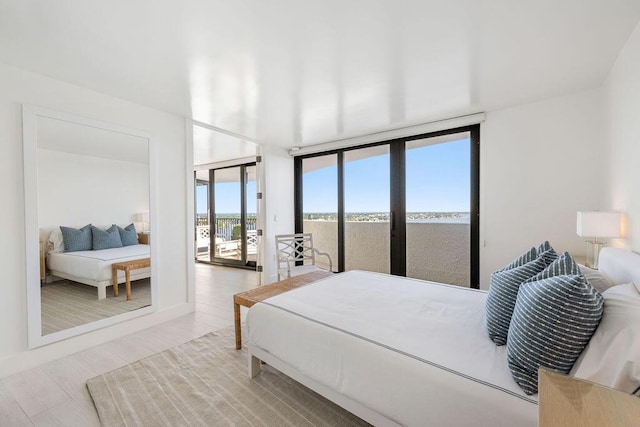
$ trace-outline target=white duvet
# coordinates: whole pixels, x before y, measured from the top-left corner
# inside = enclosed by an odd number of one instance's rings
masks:
[[[150,245],[131,245],[125,247],[91,251],[85,251],[58,253],[50,253],[47,257],[47,263],[50,270],[60,272],[95,281],[102,281],[111,280],[112,274],[111,265],[116,262],[120,262],[150,257]],[[136,273],[141,274],[150,272],[150,268],[136,270]],[[119,275],[124,273],[119,272]]]
[[[513,380],[507,365],[505,346],[498,347],[488,337],[485,324],[486,292],[369,272],[352,271],[332,276],[315,283],[274,297],[253,306],[248,312],[249,346],[259,348],[298,370],[314,381],[330,388],[402,425],[429,426],[537,426],[537,396],[526,396]]]

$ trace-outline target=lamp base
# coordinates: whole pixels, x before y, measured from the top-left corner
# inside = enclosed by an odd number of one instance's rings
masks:
[[[603,246],[604,246],[604,242],[596,240],[587,241],[587,252],[586,261],[585,265],[590,268],[598,270],[598,261],[599,253]]]

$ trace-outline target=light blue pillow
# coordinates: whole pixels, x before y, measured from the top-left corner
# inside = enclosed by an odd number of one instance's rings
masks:
[[[543,258],[546,264],[549,265],[558,258],[558,255],[552,247],[548,241],[543,242],[537,249],[538,258],[539,257]]]
[[[528,283],[555,276],[566,275],[578,275],[582,274],[578,265],[568,252],[565,252],[550,264],[542,271],[533,277],[523,283]]]
[[[133,223],[123,228],[117,227],[120,235],[122,246],[138,245],[138,238],[134,223]]]
[[[91,226],[91,229],[93,237],[93,250],[98,250],[122,247],[123,245],[121,240],[119,231],[117,226],[114,224],[108,230],[103,230],[94,226]]]
[[[536,259],[538,255],[536,248],[532,246],[532,248],[514,260],[506,266],[499,271],[509,270],[514,268],[519,267]]]
[[[70,227],[60,226],[60,229],[62,233],[65,252],[70,252],[90,250],[92,249],[92,225],[90,224],[78,229]]]
[[[507,352],[508,364],[514,379],[529,396],[538,392],[538,367],[544,367],[559,372],[568,373],[596,330],[602,316],[604,308],[603,297],[580,275],[563,275],[551,277],[534,282],[523,284],[520,288],[508,333]]]
[[[492,274],[490,280],[490,286],[486,303],[486,313],[487,327],[490,339],[497,345],[505,345],[507,342],[507,336],[512,315],[520,286],[523,282],[544,270],[546,266],[543,259],[539,258],[533,260],[523,265],[506,270],[497,271]]]

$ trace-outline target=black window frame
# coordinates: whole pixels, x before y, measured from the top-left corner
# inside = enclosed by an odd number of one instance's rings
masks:
[[[336,154],[337,158],[338,212],[338,257],[337,264],[339,273],[345,271],[345,245],[344,226],[345,222],[344,201],[344,152],[383,145],[389,145],[390,153],[390,221],[391,243],[389,248],[391,257],[390,273],[395,275],[406,276],[406,175],[405,171],[406,153],[406,142],[414,140],[430,138],[465,132],[469,132],[470,138],[470,287],[479,290],[480,220],[480,123],[441,131],[421,134],[313,153],[294,156],[294,205],[295,233],[303,233],[303,159]]]

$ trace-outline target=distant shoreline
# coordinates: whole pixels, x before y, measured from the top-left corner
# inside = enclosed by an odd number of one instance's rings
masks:
[[[407,212],[406,217],[407,223],[470,223],[470,212]],[[345,220],[348,222],[389,222],[389,212],[350,212],[345,214]],[[317,213],[303,213],[303,221],[337,221],[337,213]],[[219,219],[240,218],[240,214],[236,213],[222,213],[215,216]],[[206,214],[198,213],[197,217],[206,217]],[[255,217],[255,214],[248,214],[249,217]]]

